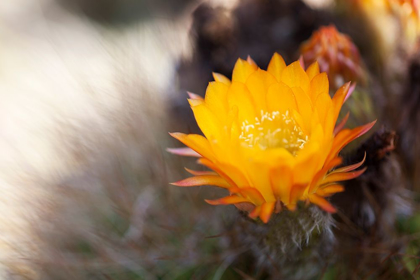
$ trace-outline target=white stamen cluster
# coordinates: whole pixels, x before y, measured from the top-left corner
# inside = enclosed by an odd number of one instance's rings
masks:
[[[255,122],[251,123],[247,120],[242,123],[240,139],[249,147],[253,147],[257,145],[264,150],[270,148],[282,147],[288,150],[294,155],[301,149],[302,149],[308,140],[308,136],[304,134],[302,130],[288,110],[282,114],[278,111],[268,112],[260,111],[261,116],[260,118],[256,117]]]

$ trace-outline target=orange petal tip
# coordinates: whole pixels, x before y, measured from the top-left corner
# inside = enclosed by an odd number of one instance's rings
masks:
[[[333,133],[335,134],[333,135],[335,135],[343,129],[348,120],[350,113],[349,111],[337,126],[336,126]]]
[[[176,132],[168,132],[169,135],[175,138],[183,134],[184,133]]]
[[[184,181],[186,180],[181,180],[176,182],[171,182],[170,184],[175,186],[182,187],[190,187],[195,185],[191,185],[185,184],[185,182]]]
[[[229,196],[214,200],[209,200],[205,199],[205,203],[206,202],[211,205],[222,205],[235,204],[244,202],[248,202],[248,200],[242,197],[237,196],[235,195],[231,195],[233,196]]]
[[[259,215],[260,219],[265,223],[268,223],[269,220],[274,210],[274,209],[276,202],[265,202],[261,207],[261,211]]]
[[[255,219],[260,215],[261,210],[261,206],[256,206],[253,211],[250,212],[248,216],[250,217],[248,218]]]
[[[376,124],[377,120],[376,120],[372,121],[372,122],[365,125],[361,131],[362,132],[358,135],[360,136],[366,133]]]
[[[209,204],[212,205],[219,205],[223,203],[219,203],[218,200],[211,200],[205,199],[204,201]]]
[[[355,82],[356,83],[351,83],[349,87],[346,95],[344,99],[344,102],[351,96],[354,91],[356,87],[357,83]]]
[[[209,175],[213,176],[217,176],[217,173],[216,173],[212,171],[200,171],[192,170],[188,168],[185,167],[184,169],[189,173],[196,176]]]
[[[200,157],[202,156],[193,150],[187,147],[184,148],[167,148],[166,151],[173,154],[177,155],[193,157]]]
[[[329,213],[334,214],[338,211],[332,206],[330,207],[322,207],[323,209],[324,210]]]
[[[314,194],[309,197],[309,200],[313,203],[317,205],[322,209],[329,213],[336,213],[337,211],[326,199],[318,195]]]
[[[295,204],[289,204],[285,206],[287,207],[287,209],[293,212],[297,209],[297,205]]]

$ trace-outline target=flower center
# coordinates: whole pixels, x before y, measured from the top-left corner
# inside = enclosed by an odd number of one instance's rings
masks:
[[[308,136],[304,134],[302,130],[288,110],[282,114],[278,111],[274,111],[270,113],[261,110],[261,118],[256,117],[254,122],[250,122],[246,119],[242,124],[240,138],[246,146],[251,147],[251,148],[257,146],[264,150],[266,149],[282,147],[288,150],[292,155],[296,155],[297,152],[302,149],[308,140]]]

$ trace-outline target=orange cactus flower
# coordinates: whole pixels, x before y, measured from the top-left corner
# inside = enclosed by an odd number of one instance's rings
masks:
[[[301,53],[304,63],[308,65],[316,61],[318,61],[321,72],[327,72],[332,86],[337,88],[345,81],[360,81],[365,76],[361,63],[360,55],[357,48],[352,41],[351,38],[337,31],[336,27],[332,25],[328,26],[322,27],[317,31],[315,31],[311,38],[306,42],[301,45]]]
[[[331,99],[327,73],[320,73],[318,63],[314,63],[305,71],[298,61],[287,66],[280,54],[274,54],[266,71],[259,68],[250,58],[246,61],[239,59],[234,67],[232,81],[220,74],[214,74],[215,81],[210,82],[204,98],[194,94],[189,94],[189,101],[197,122],[204,136],[194,134],[170,133],[174,137],[190,148],[169,149],[170,152],[180,155],[198,157],[198,163],[207,167],[213,171],[195,171],[187,169],[194,176],[172,184],[183,187],[211,185],[226,189],[230,194],[222,199],[206,200],[211,205],[232,204],[248,210],[251,218],[258,218],[267,223],[273,212],[279,211],[284,206],[291,210],[295,210],[298,200],[312,202],[328,212],[335,212],[334,207],[324,198],[344,190],[339,182],[357,177],[363,173],[365,169],[356,170],[363,164],[364,159],[358,164],[337,168],[342,162],[339,153],[348,143],[370,130],[374,122],[352,129],[342,129],[347,118],[334,128],[342,105],[352,92],[352,86],[348,83],[342,86]]]

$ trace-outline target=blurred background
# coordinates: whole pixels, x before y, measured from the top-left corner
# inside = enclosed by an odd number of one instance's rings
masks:
[[[0,1],[0,213],[0,279],[362,279],[417,279],[420,220],[417,211],[419,156],[418,141],[419,67],[415,31],[400,39],[405,22],[397,20],[395,12],[373,16],[357,4],[365,1],[299,0],[46,0]],[[258,266],[240,227],[232,226],[239,215],[234,207],[215,207],[206,204],[203,199],[220,197],[221,192],[205,188],[182,189],[167,184],[187,176],[183,166],[195,166],[194,160],[168,154],[165,148],[181,146],[169,137],[167,131],[198,132],[186,99],[186,90],[203,95],[213,70],[229,77],[237,58],[251,56],[264,70],[273,53],[279,52],[288,64],[299,58],[301,45],[320,27],[331,24],[351,37],[360,52],[361,61],[358,65],[366,78],[354,77],[360,84],[347,108],[353,116],[349,123],[355,126],[377,118],[381,131],[367,146],[384,156],[371,161],[373,171],[354,183],[355,190],[335,201],[342,211],[336,222],[337,239],[348,247],[336,259],[318,254],[301,272],[279,278],[285,264],[296,273],[302,266],[302,262],[270,264],[275,270]],[[399,146],[392,141],[399,134]],[[349,264],[347,258],[360,260]]]

